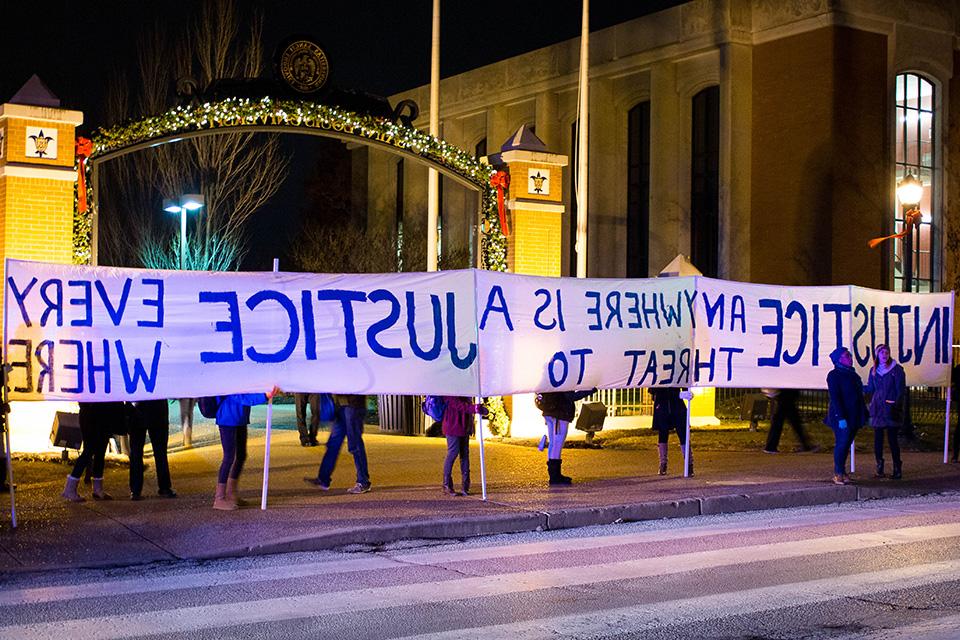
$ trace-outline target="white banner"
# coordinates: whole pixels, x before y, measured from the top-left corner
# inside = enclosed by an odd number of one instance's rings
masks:
[[[914,385],[946,386],[950,377],[953,293],[904,294],[849,287],[788,287],[739,283],[696,277],[627,280],[547,278],[474,270],[408,274],[340,275],[285,273],[209,273],[85,267],[7,260],[4,311],[4,355],[10,366],[11,400],[116,400],[187,397],[270,390],[364,393],[494,395],[555,389],[689,386],[824,388],[830,354],[839,344],[851,348],[862,374],[869,368],[873,345],[887,343]]]

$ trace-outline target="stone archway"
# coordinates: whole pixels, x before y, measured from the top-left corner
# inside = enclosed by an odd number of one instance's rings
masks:
[[[78,158],[89,178],[88,189],[93,205],[85,212],[77,211],[75,218],[75,242],[88,245],[87,260],[96,263],[98,212],[98,167],[101,163],[148,148],[189,138],[239,131],[251,133],[278,133],[322,136],[377,147],[435,168],[444,175],[478,192],[478,217],[490,231],[481,236],[482,267],[493,270],[506,270],[506,240],[501,230],[497,206],[497,193],[489,181],[495,170],[460,148],[404,124],[382,117],[361,114],[315,102],[264,97],[260,99],[234,98],[194,105],[177,107],[164,113],[100,130],[93,137],[86,158]],[[82,246],[77,253],[83,257]]]

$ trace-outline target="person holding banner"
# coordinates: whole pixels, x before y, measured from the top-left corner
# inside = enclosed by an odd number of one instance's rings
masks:
[[[448,495],[454,496],[459,495],[453,488],[452,469],[455,461],[459,456],[462,482],[462,495],[469,495],[470,483],[469,439],[473,435],[475,428],[473,414],[479,414],[485,416],[488,412],[487,408],[481,404],[472,403],[470,398],[462,396],[445,396],[443,400],[445,405],[442,421],[442,431],[447,441],[447,454],[444,462],[443,473],[443,491]]]
[[[902,475],[902,464],[898,439],[898,431],[903,422],[903,402],[906,389],[904,370],[900,364],[891,358],[889,347],[885,344],[878,344],[874,352],[874,364],[869,373],[868,383],[864,390],[868,394],[872,394],[869,405],[870,425],[874,430],[874,449],[876,461],[876,472],[874,477],[881,478],[885,477],[884,469],[883,440],[886,432],[893,460],[891,479],[900,479]]]
[[[682,452],[686,443],[686,430],[687,408],[680,396],[681,389],[677,387],[656,387],[649,389],[654,402],[652,428],[658,432],[659,470],[658,475],[666,475],[668,462],[668,438],[671,430],[675,430],[678,436]],[[693,461],[691,450],[689,464],[689,476],[693,476]]]
[[[835,436],[833,483],[839,485],[850,484],[850,476],[844,472],[850,447],[854,440],[857,432],[867,421],[867,409],[864,401],[862,380],[853,367],[852,353],[844,347],[838,347],[829,355],[835,367],[827,374],[827,383],[829,395],[828,413],[824,421],[833,431]]]
[[[265,403],[280,391],[275,387],[267,394],[235,394],[217,397],[216,421],[220,434],[223,456],[219,471],[215,498],[213,506],[214,510],[235,510],[244,504],[237,494],[238,480],[247,456],[247,435],[250,416],[250,407]]]
[[[129,472],[130,496],[133,501],[141,501],[144,476],[143,456],[146,438],[148,434],[152,445],[158,485],[158,495],[167,498],[175,498],[178,494],[172,489],[167,454],[167,449],[169,434],[169,415],[168,402],[165,398],[134,402],[135,411],[129,427],[130,449],[129,457],[130,467]]]
[[[548,455],[547,465],[549,480],[549,485],[568,485],[572,483],[572,479],[562,474],[562,466],[561,453],[567,435],[569,424],[574,418],[576,411],[575,402],[591,395],[596,392],[596,388],[584,391],[558,392],[546,392],[537,394],[535,402],[537,408],[541,410],[546,424],[546,431]]]
[[[80,402],[79,407],[79,423],[81,432],[82,448],[71,473],[67,477],[62,497],[71,502],[84,502],[85,500],[78,492],[78,484],[87,467],[90,467],[93,483],[93,492],[92,497],[96,500],[111,500],[112,496],[103,490],[103,477],[106,453],[112,428],[122,425],[125,419],[125,407],[123,402]]]

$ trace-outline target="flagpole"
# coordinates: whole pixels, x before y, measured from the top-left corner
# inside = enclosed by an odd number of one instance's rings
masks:
[[[588,180],[588,143],[589,121],[588,105],[589,35],[589,0],[583,0],[582,13],[579,83],[577,170],[576,190],[577,196],[577,237],[576,242],[577,264],[577,278],[587,278],[587,240],[588,218],[587,204]]]
[[[429,130],[430,136],[439,137],[439,85],[440,81],[439,64],[440,42],[440,0],[433,0],[430,88]],[[428,168],[428,208],[427,231],[427,271],[438,271],[438,235],[437,230],[439,214],[439,172],[433,168]]]
[[[273,396],[272,393],[268,399],[266,414],[265,435],[264,464],[262,485],[261,504],[261,510],[267,510],[267,500],[269,481],[269,475],[271,444],[273,404]],[[273,272],[277,273],[279,269],[279,259],[274,257],[273,264]]]

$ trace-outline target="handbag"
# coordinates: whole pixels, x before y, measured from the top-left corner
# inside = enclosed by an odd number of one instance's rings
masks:
[[[319,399],[319,420],[322,422],[329,422],[334,420],[335,416],[335,405],[331,394],[327,393],[321,393]]]

